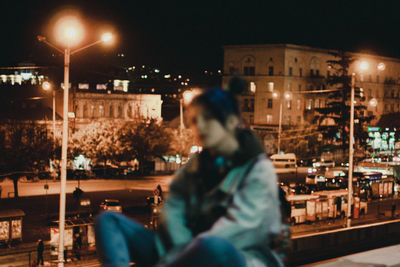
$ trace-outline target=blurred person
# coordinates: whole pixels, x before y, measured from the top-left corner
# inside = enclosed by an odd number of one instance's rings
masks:
[[[238,104],[235,95],[240,93],[246,85],[239,79],[233,79],[227,90],[217,88],[206,91],[196,97],[191,104],[191,120],[193,128],[203,148],[202,152],[194,155],[177,173],[173,181],[161,215],[159,229],[154,233],[122,215],[110,212],[101,214],[96,220],[96,246],[104,266],[129,266],[129,262],[133,261],[139,266],[217,266],[242,267],[282,266],[283,262],[276,252],[280,250],[278,241],[282,231],[282,225],[277,178],[271,162],[267,159],[262,145],[251,131],[242,128]]]
[[[38,239],[37,246],[37,265],[43,265],[44,263],[43,254],[44,250],[44,246],[43,241],[42,239]]]

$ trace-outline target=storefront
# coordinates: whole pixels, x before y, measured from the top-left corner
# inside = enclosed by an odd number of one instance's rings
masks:
[[[10,210],[4,210],[0,211],[0,243],[10,244],[15,241],[20,242],[22,241],[22,232],[23,218],[25,215],[24,211],[17,209],[12,209]]]

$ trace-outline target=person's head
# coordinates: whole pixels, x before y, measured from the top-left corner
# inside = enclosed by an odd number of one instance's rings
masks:
[[[191,104],[192,110],[192,123],[196,134],[203,147],[210,149],[217,153],[224,154],[229,153],[236,149],[238,145],[236,139],[236,130],[240,124],[240,113],[236,95],[240,93],[244,87],[244,82],[238,78],[231,79],[231,81],[227,89],[215,88],[206,91],[194,98]]]

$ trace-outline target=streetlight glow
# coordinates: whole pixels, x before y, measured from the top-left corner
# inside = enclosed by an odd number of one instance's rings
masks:
[[[103,33],[101,37],[101,40],[105,43],[110,43],[112,41],[113,37],[113,35],[111,33],[107,32],[108,33]]]
[[[369,101],[369,105],[373,107],[376,107],[377,105],[377,100],[374,98],[373,98]]]
[[[377,65],[377,69],[380,71],[385,70],[385,64],[384,63],[380,63]]]
[[[46,91],[47,91],[51,89],[51,85],[50,82],[46,81],[44,83],[43,81],[42,88]]]
[[[76,18],[78,17],[70,16],[66,16],[61,18],[56,22],[55,27],[55,31],[56,37],[58,42],[63,43],[61,44],[72,46],[77,44],[82,40],[84,35],[84,31],[82,25],[78,19]]]
[[[365,71],[368,70],[369,66],[369,63],[366,61],[361,61],[359,65],[359,67],[361,71]]]

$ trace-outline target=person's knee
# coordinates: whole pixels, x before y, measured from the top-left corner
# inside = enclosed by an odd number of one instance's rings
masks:
[[[220,255],[224,255],[231,254],[233,250],[234,251],[236,250],[232,244],[227,240],[222,238],[212,236],[208,237],[203,237],[198,239],[197,244],[201,249],[207,251],[207,254],[210,254],[216,258],[217,258],[221,259]]]
[[[96,217],[95,222],[95,227],[96,231],[101,231],[102,229],[111,227],[115,226],[117,219],[117,215],[119,214],[112,212],[102,212]]]

